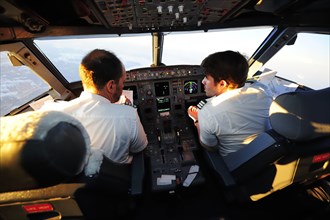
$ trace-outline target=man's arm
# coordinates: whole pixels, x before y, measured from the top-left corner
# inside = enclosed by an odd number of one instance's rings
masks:
[[[145,149],[148,143],[147,135],[146,134],[137,112],[135,108],[136,120],[135,128],[132,134],[133,135],[133,139],[134,141],[132,142],[130,152],[132,153],[136,153],[141,151]]]
[[[190,106],[187,111],[188,114],[190,118],[194,121],[194,125],[196,126],[198,133],[198,138],[201,145],[201,146],[210,151],[217,151],[218,148],[217,145],[213,146],[210,146],[203,143],[200,139],[200,130],[198,118],[198,114],[199,108],[195,106]]]
[[[213,146],[210,146],[203,143],[200,139],[200,129],[199,125],[198,120],[195,122],[194,123],[195,127],[197,128],[198,134],[198,138],[201,145],[201,146],[210,151],[216,151],[218,150],[217,145]]]

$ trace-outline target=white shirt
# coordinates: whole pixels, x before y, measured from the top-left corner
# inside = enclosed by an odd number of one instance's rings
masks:
[[[218,96],[207,99],[207,102],[198,113],[198,117],[200,129],[200,139],[203,144],[210,146],[218,146],[220,154],[223,156],[236,151],[242,148],[248,144],[260,133],[269,128],[269,107],[272,101],[272,97],[269,92],[266,86],[255,81],[253,84],[246,84],[244,87],[228,91]]]
[[[90,137],[92,149],[100,149],[105,156],[118,163],[131,163],[132,158],[129,154],[130,152],[134,153],[142,151],[146,147],[148,143],[146,135],[135,108],[127,105],[112,104],[109,100],[99,95],[83,91],[79,97],[68,102],[61,101],[57,103],[56,102],[45,104],[42,109],[63,111],[77,118],[83,125],[87,131]]]

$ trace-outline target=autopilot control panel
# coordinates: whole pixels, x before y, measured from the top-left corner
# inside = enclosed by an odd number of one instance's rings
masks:
[[[191,105],[196,105],[200,100],[205,98],[204,88],[202,82],[204,75],[204,71],[200,66],[190,65],[180,65],[176,66],[167,66],[138,69],[127,71],[127,75],[124,89],[129,90],[133,90],[133,103],[137,107],[140,118],[148,138],[149,143],[146,150],[146,155],[150,164],[150,171],[153,191],[165,191],[174,190],[178,185],[186,184],[188,175],[195,173],[193,180],[190,184],[201,184],[204,180],[203,175],[195,170],[194,168],[198,167],[198,162],[195,157],[194,152],[198,146],[198,140],[196,130],[187,114],[187,108]]]

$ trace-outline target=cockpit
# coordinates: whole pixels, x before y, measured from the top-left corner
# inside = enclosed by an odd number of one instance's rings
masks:
[[[45,102],[69,101],[78,98],[83,90],[79,74],[79,65],[84,55],[96,48],[110,50],[124,63],[126,74],[123,95],[129,98],[131,107],[136,109],[148,139],[148,145],[127,170],[115,166],[112,177],[132,172],[128,179],[133,184],[123,193],[135,202],[129,209],[130,219],[208,219],[283,218],[283,213],[290,213],[284,217],[308,219],[327,217],[329,213],[330,190],[329,183],[330,170],[329,131],[329,50],[329,15],[330,5],[328,0],[286,0],[276,1],[240,0],[236,1],[204,0],[60,0],[55,2],[26,0],[5,0],[0,2],[0,58],[1,64],[0,83],[1,119],[10,125],[15,126],[9,119],[16,117],[18,125],[29,118],[24,115],[37,112]],[[13,139],[1,139],[0,156],[0,219],[41,219],[46,216],[60,218],[94,219],[105,213],[109,220],[117,210],[117,199],[98,189],[81,200],[76,193],[84,184],[73,182],[80,178],[86,158],[85,138],[60,114],[54,114],[61,125],[49,128],[50,133],[39,140],[20,140],[11,127],[5,135]],[[206,151],[199,141],[197,128],[187,113],[188,106],[201,106],[207,98],[203,83],[205,72],[200,62],[211,53],[227,50],[238,51],[247,59],[249,68],[247,84],[260,82],[269,88],[273,99],[273,116],[268,116],[274,126],[257,137],[250,147],[225,160],[217,153]],[[72,151],[64,159],[55,149],[70,150],[69,144],[76,144],[79,155]],[[26,142],[29,148],[38,142],[38,148],[31,149],[22,147]],[[19,135],[30,130],[22,126]],[[242,206],[247,200],[253,204]],[[65,172],[58,172],[59,166]],[[73,132],[72,137],[65,132]],[[135,164],[141,165],[137,170]],[[38,120],[32,120],[31,125]]]

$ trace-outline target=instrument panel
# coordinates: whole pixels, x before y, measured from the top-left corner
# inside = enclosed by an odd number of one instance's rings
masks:
[[[148,138],[149,143],[146,150],[146,155],[150,162],[152,185],[152,191],[164,191],[172,190],[181,185],[186,178],[192,165],[198,164],[195,158],[194,153],[198,146],[198,141],[196,131],[191,119],[187,116],[187,108],[191,105],[196,105],[201,99],[205,99],[204,87],[202,83],[204,76],[204,72],[203,68],[197,65],[180,65],[137,69],[126,72],[126,80],[124,89],[129,90],[133,90],[133,104],[137,107],[140,118]],[[160,183],[160,177],[165,176],[171,176],[173,181],[168,184]],[[203,175],[199,172],[192,184],[197,184],[203,182]]]
[[[144,125],[154,124],[155,122],[161,118],[167,118],[176,119],[183,118],[186,114],[187,104],[193,104],[205,96],[204,87],[202,83],[204,76],[204,70],[199,66],[181,65],[179,66],[174,66],[147,68],[127,71],[126,76],[126,80],[124,89],[133,91],[133,104],[138,107],[141,120]]]

